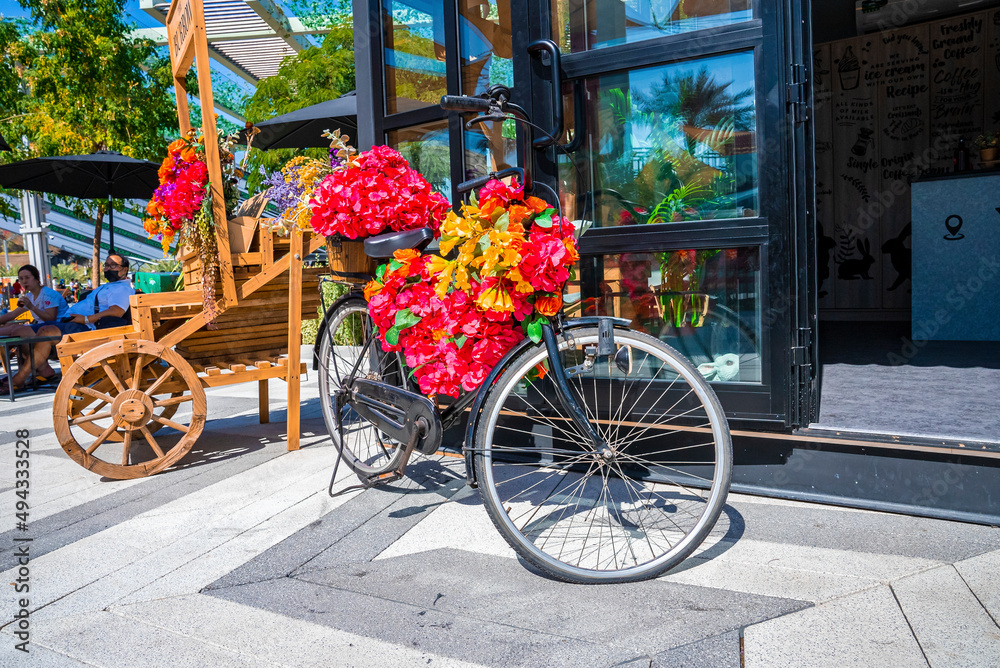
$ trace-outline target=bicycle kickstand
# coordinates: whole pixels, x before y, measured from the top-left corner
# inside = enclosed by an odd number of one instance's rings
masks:
[[[331,497],[339,496],[351,491],[368,489],[393,482],[402,478],[409,460],[420,438],[427,433],[428,426],[424,418],[418,418],[416,425],[404,449],[399,465],[393,470],[385,473],[377,474],[364,478],[361,484],[350,486],[336,493],[332,491],[334,480],[332,476],[328,492]],[[334,477],[341,458],[339,455],[334,471]]]

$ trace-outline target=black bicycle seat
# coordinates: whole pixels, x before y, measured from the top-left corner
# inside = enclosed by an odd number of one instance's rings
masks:
[[[399,250],[410,249],[422,250],[427,247],[433,238],[432,228],[426,227],[406,231],[385,233],[370,237],[364,240],[365,253],[370,257],[376,259],[387,259],[392,257],[395,251]]]

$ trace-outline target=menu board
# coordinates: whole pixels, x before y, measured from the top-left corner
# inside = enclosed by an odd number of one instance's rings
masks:
[[[930,156],[926,154],[930,135],[929,111],[930,93],[929,26],[919,25],[878,34],[879,57],[876,71],[878,85],[879,111],[881,247],[879,265],[883,282],[882,307],[886,309],[907,309],[911,302],[911,216],[909,179],[919,175]]]
[[[831,48],[833,88],[832,131],[834,146],[834,193],[836,218],[834,260],[836,266],[834,300],[836,308],[875,308],[881,305],[881,274],[873,269],[880,244],[879,215],[880,146],[876,134],[878,118],[878,69],[876,64],[878,55],[877,36],[867,36],[833,43]]]
[[[987,13],[987,36],[984,62],[985,78],[985,93],[984,97],[985,105],[984,113],[986,130],[1000,131],[1000,8]]]
[[[833,272],[837,270],[834,263],[836,216],[834,189],[834,147],[832,127],[833,108],[832,71],[829,45],[821,45],[814,50],[813,61],[815,139],[817,227],[816,231],[818,302],[820,308],[831,308],[835,305]]]
[[[1000,130],[1000,8],[819,45],[814,50],[817,194],[817,257],[821,309],[905,311],[912,305],[912,238],[910,180],[922,174],[952,171],[955,152],[960,138],[969,145],[972,165],[979,167],[979,153],[971,149],[971,142],[983,132]]]
[[[930,93],[931,147],[936,153],[932,166],[949,169],[953,164],[954,148],[961,137],[968,142],[983,131],[985,67],[986,13],[978,13],[928,24],[930,33],[931,87]]]

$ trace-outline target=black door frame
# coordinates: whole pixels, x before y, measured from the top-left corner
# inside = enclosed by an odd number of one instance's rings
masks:
[[[815,403],[815,355],[806,353],[817,343],[811,328],[816,316],[813,250],[814,174],[812,170],[811,88],[807,85],[793,87],[794,77],[806,79],[812,68],[807,29],[803,34],[801,21],[808,20],[808,3],[803,0],[754,0],[754,19],[742,23],[608,47],[580,53],[562,55],[563,82],[642,67],[749,50],[754,51],[757,122],[759,217],[738,221],[703,221],[623,228],[593,228],[581,240],[581,255],[691,248],[714,248],[737,245],[758,246],[761,254],[761,291],[763,384],[713,384],[735,428],[781,430],[807,425]],[[512,0],[512,11],[521,11],[528,21],[513,20],[514,26],[524,26],[515,36],[515,97],[543,127],[551,116],[550,93],[545,67],[526,56],[524,47],[534,39],[552,38],[548,0]],[[536,178],[555,187],[555,150],[549,149],[537,158]]]
[[[816,272],[814,257],[814,175],[812,163],[810,24],[808,0],[753,0],[754,18],[747,22],[561,56],[564,82],[617,71],[715,55],[752,50],[755,60],[759,217],[729,221],[703,221],[644,226],[640,234],[635,228],[592,228],[581,241],[581,255],[691,248],[715,248],[739,245],[760,248],[763,384],[714,384],[734,428],[782,431],[809,423],[817,405],[815,364]],[[381,0],[354,0],[357,93],[359,112],[372,120],[359,126],[358,149],[385,142],[388,131],[448,118],[452,185],[464,180],[464,135],[461,117],[432,106],[390,115],[385,113]],[[514,55],[514,100],[529,110],[537,123],[547,128],[552,111],[547,65],[528,56],[526,46],[536,39],[552,38],[548,0],[511,0]],[[447,92],[461,94],[458,11],[457,0],[444,0]],[[555,187],[555,150],[535,151],[536,179]]]

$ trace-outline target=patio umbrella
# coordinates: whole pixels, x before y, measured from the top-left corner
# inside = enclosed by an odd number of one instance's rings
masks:
[[[2,136],[1,134],[0,136],[0,151],[10,151],[12,150],[10,146],[9,146]]]
[[[353,135],[357,128],[357,99],[353,92],[337,98],[281,115],[254,125],[261,131],[254,137],[252,147],[260,149],[328,147],[330,142],[321,135],[326,130],[342,129]],[[240,133],[239,143],[246,145],[249,129]]]
[[[109,252],[115,252],[112,198],[137,199],[149,199],[159,184],[158,173],[159,164],[128,157],[116,152],[99,151],[93,154],[81,155],[44,157],[0,165],[0,185],[7,188],[27,190],[56,195],[86,199],[108,198],[109,222]]]

